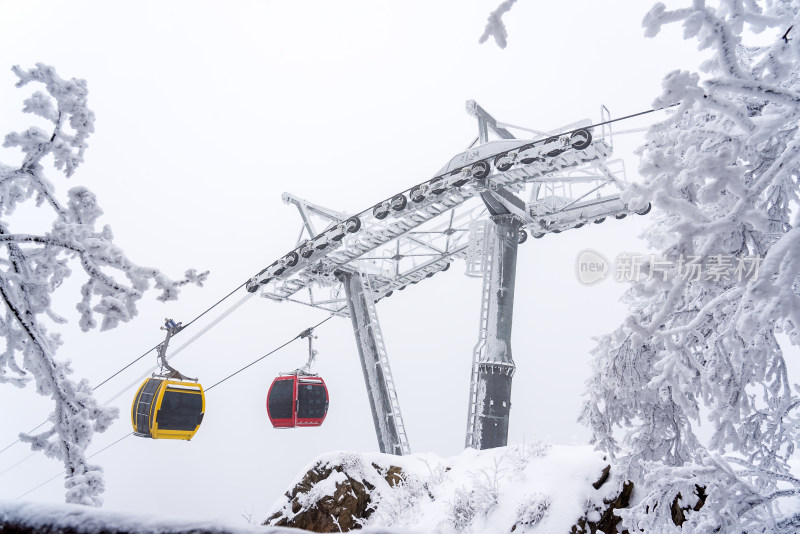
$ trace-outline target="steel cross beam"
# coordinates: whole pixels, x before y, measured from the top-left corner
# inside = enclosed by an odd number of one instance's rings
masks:
[[[354,272],[366,271],[376,276],[374,290],[378,299],[412,282],[416,282],[464,255],[470,221],[486,218],[488,214],[479,196],[486,191],[500,191],[499,200],[507,203],[522,222],[524,229],[535,237],[567,230],[610,216],[623,216],[632,211],[618,198],[625,185],[620,179],[604,174],[603,167],[586,168],[587,164],[600,163],[610,154],[604,141],[597,140],[584,150],[558,156],[546,163],[519,164],[504,171],[496,171],[480,179],[473,178],[460,186],[451,186],[436,195],[431,191],[418,202],[408,201],[399,211],[389,207],[387,215],[379,219],[374,213],[383,203],[358,213],[360,228],[352,234],[343,231],[329,219],[321,220],[327,230],[303,243],[256,275],[247,285],[252,292],[261,289],[263,296],[277,300],[293,300],[336,313],[345,303],[342,292],[336,289],[337,281],[333,273],[339,270]],[[517,196],[515,204],[510,203],[501,196]],[[316,214],[309,210],[304,217],[308,221]],[[414,188],[398,196],[418,191]],[[304,222],[304,228],[314,227]],[[568,171],[579,169],[574,175]],[[587,190],[595,190],[586,197]]]
[[[472,115],[478,120],[479,128],[479,143],[482,144],[488,142],[488,128],[490,128],[499,136],[504,139],[515,139],[514,135],[506,129],[499,126],[496,120],[482,108],[473,100],[469,100],[466,104],[466,109],[468,113]]]

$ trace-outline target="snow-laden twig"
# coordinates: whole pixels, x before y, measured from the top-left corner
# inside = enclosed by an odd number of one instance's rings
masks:
[[[98,405],[87,381],[67,378],[72,371],[69,365],[56,359],[56,352],[61,342],[58,335],[48,331],[44,317],[63,324],[66,320],[51,307],[51,295],[72,272],[70,264],[77,261],[86,277],[76,309],[80,312],[79,325],[84,331],[98,326],[97,317],[102,318],[101,329],[109,329],[136,316],[136,303],[151,285],[161,291],[160,300],[175,299],[179,287],[189,283],[201,285],[207,274],[190,270],[182,280],[173,281],[156,269],[135,265],[114,242],[110,227],[96,228],[96,223],[103,213],[93,193],[84,187],[74,187],[67,191],[65,204],[58,199],[53,185],[45,175],[43,161],[51,156],[56,167],[69,179],[83,161],[88,138],[94,130],[94,115],[87,105],[86,81],[61,79],[52,67],[39,64],[33,69],[12,68],[19,79],[18,88],[32,83],[44,85],[46,92],[38,91],[24,101],[24,111],[39,116],[53,125],[49,133],[37,127],[6,135],[4,146],[18,148],[24,156],[18,166],[0,165],[0,297],[6,314],[0,320],[0,336],[5,340],[5,350],[0,356],[0,382],[21,386],[33,378],[38,392],[52,397],[55,407],[46,430],[34,435],[20,434],[20,440],[65,464],[66,502],[100,506],[103,489],[102,467],[87,463],[85,452],[94,433],[105,431],[117,416],[117,410]],[[30,200],[52,210],[53,222],[50,231],[39,235],[14,231],[12,215],[19,204]]]
[[[490,36],[493,37],[497,45],[502,49],[506,48],[508,35],[505,25],[502,20],[502,16],[511,9],[516,0],[504,0],[488,17],[484,32],[479,39],[480,44],[486,42]]]

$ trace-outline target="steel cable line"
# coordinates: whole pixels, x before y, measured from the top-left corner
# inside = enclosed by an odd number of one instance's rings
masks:
[[[20,441],[19,437],[17,440],[11,443],[1,450],[0,449],[0,454],[7,450]],[[34,428],[29,431],[28,430],[28,434],[32,433],[45,424],[46,424],[47,420],[45,420]]]
[[[92,388],[93,392],[146,356],[158,348],[161,342],[148,350],[114,373]],[[246,282],[240,285],[219,300],[211,306],[195,317],[180,330],[182,331],[230,297],[236,292],[246,285]],[[19,438],[0,450],[1,454],[16,444],[20,442]],[[47,423],[47,419],[26,433],[30,434]],[[2,472],[0,472],[0,476],[20,463],[20,462]]]
[[[561,136],[562,135],[568,133],[572,133],[577,131],[581,129],[590,129],[625,120],[655,112],[665,110],[679,105],[681,103],[679,102],[673,104],[659,108],[650,109],[636,113],[598,123],[582,128],[580,128],[566,132],[562,132]]]
[[[168,362],[178,354],[205,334],[256,294],[251,293],[247,293],[244,297],[232,306],[182,345],[173,351],[170,355],[165,357]],[[137,385],[160,367],[157,365],[152,367],[145,373],[129,384],[121,389],[118,393],[105,401],[103,405],[107,405]]]
[[[231,296],[237,291],[246,285],[247,281],[230,292],[185,325],[181,331],[188,327]],[[126,369],[135,363],[154,350],[156,350],[160,344],[158,344],[137,358],[132,361],[121,369],[104,380],[99,384],[91,389],[93,391],[97,389],[118,375]]]
[[[54,476],[35,487],[29,490],[16,498],[18,500],[54,480],[65,473],[67,471],[62,471]],[[130,436],[134,434],[132,432],[125,435],[114,442],[110,444],[90,455],[86,459],[88,460],[120,442]]]
[[[16,462],[2,471],[0,471],[0,477],[2,477],[5,473],[9,472],[15,468],[28,460],[32,457],[36,455],[36,452],[30,452],[29,454]]]
[[[546,134],[545,139],[539,139],[532,142],[530,146],[540,145],[547,143],[547,138],[568,135],[584,130],[588,130],[637,117],[664,110],[680,105],[680,101],[669,105],[658,108],[654,108],[631,114],[625,116],[596,123],[566,131]],[[403,193],[410,192],[415,188],[421,186],[426,183],[430,183],[434,180],[447,176],[452,171],[449,171],[441,175],[437,175],[422,182],[403,191]],[[353,215],[356,217],[369,214],[373,208],[368,208]],[[476,137],[470,146],[478,141],[479,137]],[[519,128],[512,125],[505,125],[512,128]],[[499,122],[497,124],[506,124]]]
[[[293,342],[301,338],[302,333],[309,329],[304,330],[304,331],[251,362],[205,389],[206,393],[229,379],[289,345]],[[65,473],[67,471],[62,471],[57,474],[17,497],[16,501],[54,480]],[[133,432],[129,432],[115,441],[92,454],[86,457],[87,460],[114,446],[133,434]],[[315,329],[334,317],[334,313],[327,317],[310,328],[311,331]],[[18,463],[20,463],[34,455],[33,453]]]
[[[243,367],[219,381],[205,389],[205,391],[209,391],[218,385],[222,383],[269,356],[285,347],[300,338],[302,334],[301,333],[269,352]],[[331,319],[334,315],[333,314],[309,328],[313,330]]]

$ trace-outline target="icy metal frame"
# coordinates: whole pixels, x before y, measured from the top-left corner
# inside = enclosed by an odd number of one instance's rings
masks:
[[[297,206],[303,223],[295,249],[262,270],[247,283],[247,289],[269,299],[301,303],[341,316],[352,316],[381,450],[402,454],[409,451],[394,385],[389,372],[388,362],[374,308],[376,302],[449,268],[454,259],[467,259],[471,228],[478,228],[475,223],[503,213],[509,219],[521,244],[529,234],[534,239],[604,221],[608,217],[623,218],[631,213],[646,213],[650,206],[627,206],[620,198],[626,186],[624,166],[621,161],[607,161],[612,151],[611,130],[603,127],[598,138],[587,121],[575,123],[553,133],[527,129],[535,136],[517,140],[508,128],[526,130],[498,122],[472,100],[466,110],[478,119],[479,135],[466,151],[455,156],[437,175],[352,216],[285,193],[282,200]],[[494,374],[506,377],[508,400],[513,366],[508,348],[508,362],[483,358],[487,330],[492,330],[492,319],[482,312],[480,340],[474,355],[466,445],[481,447],[479,405]],[[468,270],[473,277],[492,262],[504,263],[503,257],[475,263],[474,253]],[[488,310],[492,305],[484,289],[482,306]],[[489,141],[490,130],[501,140]],[[372,377],[376,368],[382,367],[380,374]],[[501,374],[498,365],[510,368]],[[604,120],[609,110],[602,108]]]
[[[563,158],[557,174],[530,168],[517,168],[493,174],[485,179],[408,206],[404,211],[379,220],[368,209],[360,213],[361,228],[308,259],[300,258],[297,266],[269,279],[261,288],[261,296],[280,301],[287,300],[322,309],[337,315],[347,316],[345,295],[334,273],[338,271],[367,273],[375,296],[380,299],[447,268],[456,259],[466,257],[470,223],[488,218],[489,214],[480,193],[488,192],[521,220],[523,228],[535,238],[576,228],[614,216],[622,218],[631,211],[619,198],[625,186],[622,161],[602,163],[608,153],[606,142],[595,141],[596,145],[586,150],[592,157],[590,166],[581,160]],[[320,216],[321,212],[310,210],[313,204],[285,194],[300,210],[304,224],[298,242],[302,242],[304,235],[314,233],[313,215],[322,220],[327,229],[347,217],[343,214]]]
[[[362,370],[367,388],[369,401],[380,452],[401,455],[409,454],[410,450],[387,353],[375,308],[374,300],[367,276],[356,273],[341,273],[341,279],[345,288],[353,328],[356,338]]]

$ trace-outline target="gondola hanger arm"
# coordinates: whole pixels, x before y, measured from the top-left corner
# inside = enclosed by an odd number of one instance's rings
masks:
[[[169,364],[166,357],[166,353],[171,337],[179,332],[184,328],[181,323],[176,323],[170,319],[166,319],[165,326],[161,327],[162,329],[166,331],[165,341],[158,345],[158,363],[161,368],[169,372],[162,375],[169,380],[175,378],[182,380],[197,382],[198,378],[191,378],[183,375]]]
[[[317,356],[317,351],[313,349],[313,341],[317,336],[313,335],[313,327],[312,327],[305,330],[299,334],[299,338],[307,338],[309,346],[309,355],[307,363],[299,370],[300,373],[305,374],[311,374],[311,368],[315,360],[316,354]]]

